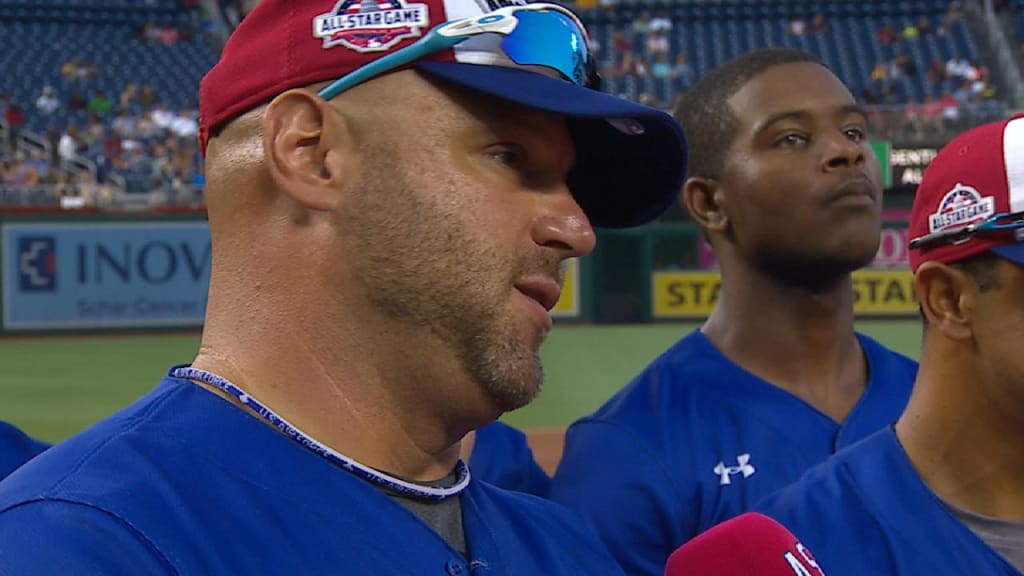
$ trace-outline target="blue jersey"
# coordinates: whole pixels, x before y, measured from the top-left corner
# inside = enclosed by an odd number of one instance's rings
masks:
[[[554,503],[473,480],[460,497],[469,560],[452,548],[435,531],[378,488],[336,466],[223,399],[188,381],[168,377],[154,390],[124,410],[39,455],[0,484],[0,573],[21,575],[80,574],[154,574],[183,575],[229,574],[534,575],[622,574],[618,567],[583,521]]]
[[[0,421],[0,479],[4,478],[27,461],[46,450],[50,445],[34,439],[12,425],[5,422]]]
[[[474,478],[480,479],[499,487],[545,497],[549,494],[550,478],[542,468],[536,463],[524,433],[501,422],[495,422],[476,431],[469,463]]]
[[[798,479],[805,471],[844,447],[895,421],[908,401],[916,371],[916,363],[881,346],[869,338],[857,335],[868,362],[870,377],[862,397],[842,425],[796,396],[749,373],[722,355],[700,331],[695,331],[672,346],[594,414],[575,423],[568,430],[564,454],[552,484],[551,498],[585,515],[628,574],[661,575],[668,557],[677,547],[716,524],[747,511],[763,497]]]
[[[921,479],[900,444],[893,429],[888,427],[810,471],[798,482],[768,497],[756,506],[757,510],[777,519],[799,538],[812,552],[825,573],[831,576],[963,576],[1022,576],[1019,572],[954,516]]]

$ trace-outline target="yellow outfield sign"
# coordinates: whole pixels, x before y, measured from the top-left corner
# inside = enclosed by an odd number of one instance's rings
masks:
[[[572,258],[566,262],[566,268],[562,290],[559,300],[551,311],[552,318],[573,318],[580,315],[579,278],[579,262],[577,258]]]
[[[682,272],[654,272],[652,280],[652,316],[656,319],[693,319],[707,317],[717,303],[720,289],[720,277],[717,271],[686,271]],[[913,287],[913,274],[907,269],[863,269],[853,273],[854,303],[855,312],[860,315],[917,315],[918,306]]]
[[[854,301],[855,313],[863,315],[917,315],[919,311],[918,303],[914,289],[913,274],[909,269],[863,269],[853,273]]]
[[[718,272],[689,271],[685,272],[654,272],[652,284],[652,316],[657,319],[670,318],[695,318],[708,316],[717,301],[720,287],[720,278]]]

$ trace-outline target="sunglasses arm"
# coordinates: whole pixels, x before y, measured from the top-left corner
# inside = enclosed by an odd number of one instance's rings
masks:
[[[441,36],[432,31],[416,42],[404,48],[382,57],[340,78],[321,90],[317,95],[326,100],[330,100],[342,92],[386,72],[391,71],[413,62],[427,55],[447,49],[465,39]]]
[[[508,36],[516,27],[519,21],[513,16],[504,14],[496,14],[492,13],[481,17],[465,19],[441,25],[433,29],[431,33],[450,38],[464,39],[469,36],[487,33],[496,33]]]

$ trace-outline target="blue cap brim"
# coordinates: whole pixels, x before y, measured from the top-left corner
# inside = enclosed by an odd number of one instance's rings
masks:
[[[432,76],[524,106],[563,115],[571,119],[569,124],[576,147],[577,162],[569,176],[568,184],[574,196],[594,226],[620,228],[640,225],[655,219],[676,201],[685,179],[687,167],[687,143],[682,129],[670,115],[657,109],[529,71],[498,66],[421,61],[413,67]],[[606,120],[627,120],[617,127]],[[642,127],[642,133],[629,129],[630,125]]]
[[[1020,266],[1024,266],[1024,241],[1015,243],[997,246],[990,249],[991,252],[1002,258],[1013,262]]]

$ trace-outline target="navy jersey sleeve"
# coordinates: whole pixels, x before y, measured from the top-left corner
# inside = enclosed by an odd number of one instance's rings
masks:
[[[123,576],[174,575],[178,574],[159,553],[131,528],[110,514],[89,506],[60,501],[36,501],[17,506],[0,513],[0,576],[49,576],[55,574],[101,574],[105,576]]]
[[[477,430],[469,463],[474,477],[505,489],[532,494],[541,497],[549,495],[550,478],[535,460],[524,433],[501,422],[495,422]]]
[[[27,461],[49,448],[50,445],[30,437],[20,430],[5,422],[0,422],[0,479],[4,478]]]
[[[663,463],[645,442],[628,429],[603,421],[590,419],[577,422],[567,432],[565,451],[552,484],[551,498],[585,517],[626,573],[633,575],[662,576],[668,556],[687,538],[675,519],[683,516],[679,510],[686,505],[683,496],[668,473]]]
[[[551,479],[548,475],[533,458],[531,450],[529,460],[527,464],[527,479],[523,491],[541,497],[547,497],[550,492]]]

